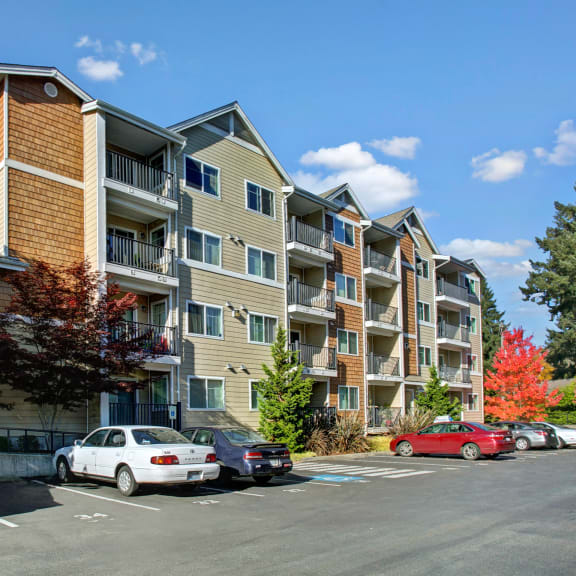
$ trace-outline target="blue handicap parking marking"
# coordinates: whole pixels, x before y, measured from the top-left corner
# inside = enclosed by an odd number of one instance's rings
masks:
[[[325,474],[327,475],[322,475],[306,476],[311,479],[316,480],[331,482],[367,482],[363,477],[344,476]]]

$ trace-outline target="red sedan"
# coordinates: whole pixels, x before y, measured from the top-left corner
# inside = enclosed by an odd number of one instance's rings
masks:
[[[495,458],[500,454],[514,452],[515,448],[515,442],[510,432],[497,430],[485,424],[465,422],[445,422],[433,424],[415,433],[401,435],[393,439],[390,445],[391,450],[402,457],[409,457],[415,454],[433,454],[460,455],[467,460],[476,460],[482,455],[491,458]]]

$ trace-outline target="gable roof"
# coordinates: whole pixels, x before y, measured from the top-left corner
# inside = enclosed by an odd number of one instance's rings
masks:
[[[53,78],[62,84],[82,100],[85,102],[93,101],[93,98],[63,74],[56,67],[32,66],[0,63],[0,75],[8,75],[31,76]]]
[[[344,193],[348,193],[352,199],[353,202],[359,213],[363,219],[368,220],[369,217],[366,211],[354,192],[349,183],[345,183],[320,194],[320,196],[324,198],[338,203],[337,197]]]
[[[193,127],[203,124],[232,112],[237,114],[251,135],[285,181],[288,184],[293,185],[292,179],[280,163],[257,130],[248,118],[238,102],[233,102],[212,110],[170,126],[167,129],[177,132],[181,132]]]
[[[407,208],[390,214],[376,220],[378,222],[392,228],[397,229],[404,223],[408,231],[412,233],[412,228],[407,221],[410,216],[414,216],[418,223],[418,226],[432,248],[433,252],[440,253],[435,243],[424,224],[424,223],[415,206],[412,206]],[[413,233],[409,234],[414,237]]]
[[[375,220],[375,221],[388,227],[395,228],[414,207],[413,205],[409,207],[390,214],[384,216]]]

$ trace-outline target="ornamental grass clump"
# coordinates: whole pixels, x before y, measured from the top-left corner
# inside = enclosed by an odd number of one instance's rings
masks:
[[[358,453],[368,451],[368,443],[364,431],[364,426],[362,420],[355,414],[347,414],[345,413],[337,416],[335,424],[329,431],[331,453],[336,453],[340,454],[349,453]]]
[[[413,410],[405,414],[401,415],[393,425],[389,427],[389,432],[394,436],[398,436],[402,434],[413,433],[433,423],[435,416],[434,412],[430,410],[415,406]]]
[[[314,428],[307,439],[305,445],[305,451],[313,452],[318,456],[323,456],[331,454],[331,445],[329,433],[326,429],[320,428]]]

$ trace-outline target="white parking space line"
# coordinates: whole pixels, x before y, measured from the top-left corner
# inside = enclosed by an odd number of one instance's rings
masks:
[[[265,497],[265,495],[261,494],[252,493],[248,492],[244,492],[232,490],[221,489],[209,487],[200,487],[201,490],[204,490],[217,492],[224,493],[228,493],[245,496],[260,497]]]
[[[359,468],[358,466],[343,465],[329,464],[312,464],[308,465],[298,465],[295,467],[296,469],[317,470],[319,471],[326,470],[342,471],[347,470],[355,470]]]
[[[333,487],[341,487],[341,485],[340,484],[316,482],[317,481],[305,481],[305,484],[310,484],[326,486]],[[301,484],[304,483],[302,480],[292,480],[284,478],[283,477],[282,482],[295,483]]]
[[[392,474],[385,477],[388,478],[394,478],[392,479],[400,478],[409,477],[428,474],[434,473],[434,471],[409,471],[411,472]]]
[[[465,465],[455,464],[457,465],[449,464],[444,464],[432,463],[424,461],[421,461],[417,458],[410,460],[410,465],[425,466],[439,467],[443,467],[450,466],[456,468],[470,468],[470,465]],[[394,457],[379,457],[379,460],[365,460],[365,462],[372,463],[380,462],[381,461],[386,464],[387,463],[391,464],[393,462],[398,465],[399,459]]]
[[[20,527],[16,524],[1,518],[0,519],[0,524],[1,524],[9,528],[17,528]]]
[[[364,474],[364,476],[369,477],[376,477],[388,474],[392,472],[398,472],[398,469],[390,468],[384,468],[379,470],[381,471]]]
[[[51,488],[73,493],[93,498],[125,505],[138,508],[145,509],[152,511],[160,511],[159,508],[152,507],[116,499],[111,498],[89,493],[79,490],[69,488],[61,486],[54,485],[46,483],[37,480],[33,480],[34,483],[50,487]]]

